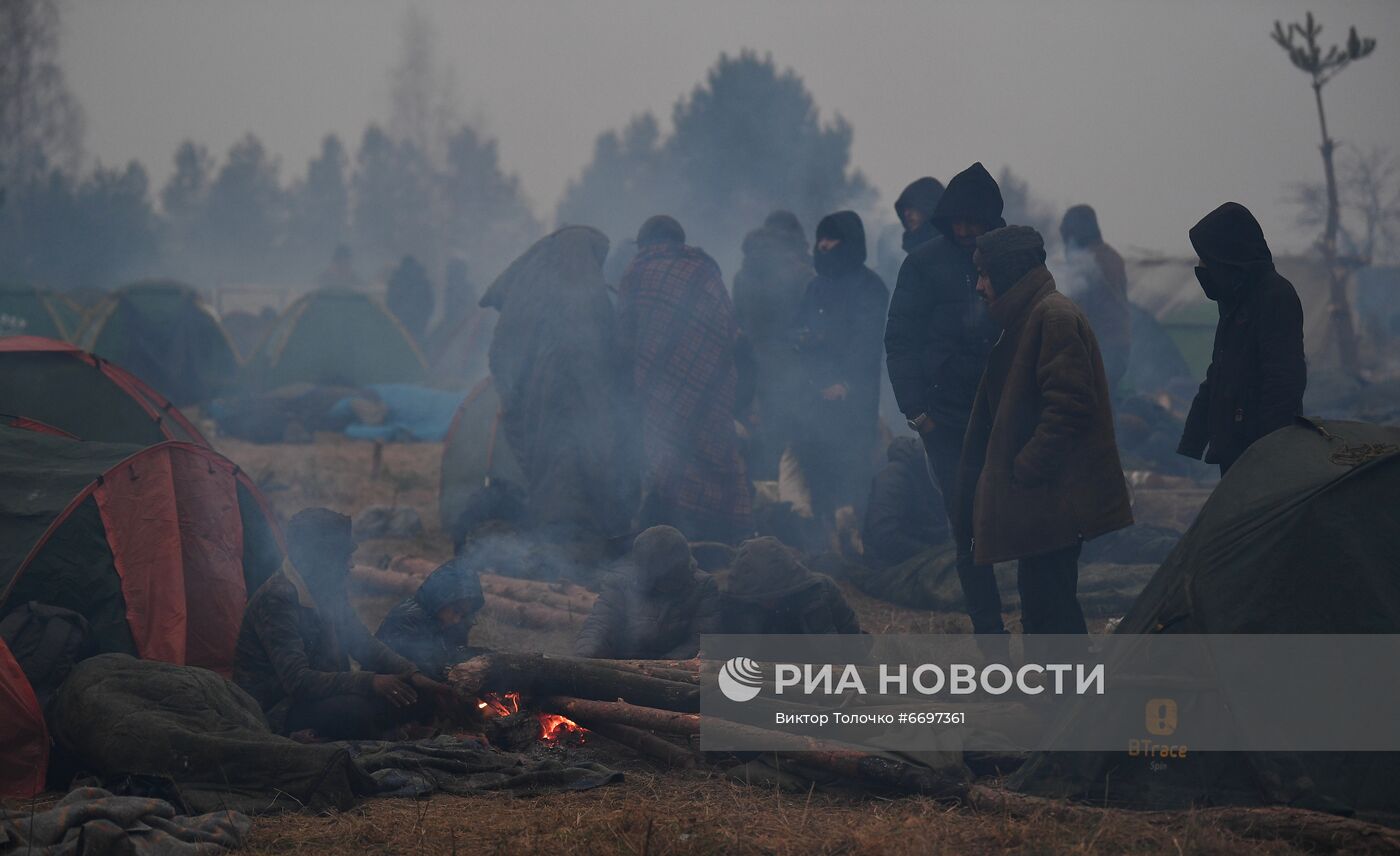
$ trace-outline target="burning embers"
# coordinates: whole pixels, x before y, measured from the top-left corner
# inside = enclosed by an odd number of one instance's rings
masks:
[[[487,723],[488,737],[492,743],[507,748],[518,748],[536,740],[548,746],[584,744],[587,731],[568,718],[558,714],[526,711],[522,712],[519,692],[498,693],[487,692],[478,697],[477,706]]]

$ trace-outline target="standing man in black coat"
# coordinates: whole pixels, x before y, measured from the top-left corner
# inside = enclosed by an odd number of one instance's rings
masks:
[[[890,381],[901,411],[922,439],[929,462],[952,518],[950,504],[972,404],[990,352],[1001,331],[975,292],[978,274],[972,259],[978,236],[1005,225],[1002,215],[1003,201],[997,182],[979,162],[955,176],[947,185],[931,220],[939,236],[913,249],[902,266],[889,310],[884,340]],[[975,633],[1004,633],[999,606],[1000,601],[991,567],[973,565],[971,544],[958,543],[958,573]]]
[[[795,450],[810,489],[815,510],[824,517],[863,500],[875,463],[880,385],[880,340],[889,294],[880,277],[865,265],[868,252],[862,219],[853,211],[840,211],[823,218],[817,227],[814,260],[817,276],[809,283],[798,315],[799,359],[805,383],[805,405],[799,415]]]
[[[1277,272],[1260,226],[1247,207],[1229,201],[1207,215],[1189,231],[1190,240],[1202,264],[1195,271],[1206,296],[1218,304],[1219,316],[1211,365],[1188,414],[1178,453],[1219,465],[1223,475],[1254,441],[1290,423],[1300,414],[1307,379],[1301,302],[1292,284]]]

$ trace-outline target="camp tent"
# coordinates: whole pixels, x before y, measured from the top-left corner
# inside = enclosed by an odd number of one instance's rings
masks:
[[[123,287],[90,311],[76,342],[87,351],[125,366],[179,406],[213,399],[235,376],[239,363],[236,352],[214,313],[190,286],[170,281],[146,281]]]
[[[1218,306],[1204,296],[1194,272],[1198,260],[1155,257],[1128,261],[1129,298],[1136,304],[1147,310],[1172,337],[1195,375],[1202,378],[1211,359],[1215,326],[1218,320]],[[1275,261],[1277,271],[1294,285],[1303,307],[1305,344],[1310,369],[1333,365],[1338,362],[1329,327],[1330,285],[1321,261],[1313,257],[1277,257]],[[1353,282],[1348,288],[1354,296],[1356,289]]]
[[[473,388],[455,414],[445,440],[441,468],[439,507],[441,525],[444,531],[451,532],[471,495],[492,479],[502,479],[524,485],[524,477],[499,425],[500,401],[489,375]]]
[[[77,306],[61,296],[28,286],[0,285],[0,336],[30,335],[58,339],[67,339],[76,333],[82,311]]]
[[[48,732],[38,700],[23,671],[4,641],[0,638],[0,798],[30,798],[43,790],[48,763]]]
[[[301,382],[335,386],[360,387],[378,383],[413,383],[423,380],[427,370],[419,349],[402,325],[375,299],[366,294],[340,289],[322,289],[301,297],[281,315],[245,368],[245,386],[265,390]]]
[[[83,442],[25,429],[0,426],[0,615],[31,600],[73,610],[88,618],[96,650],[206,667],[228,674],[247,595],[281,567],[282,551],[278,527],[255,485],[234,464],[206,447],[168,441],[151,446]]]
[[[430,376],[436,384],[462,389],[469,389],[489,374],[488,353],[494,329],[496,312],[490,309],[478,308],[459,319],[445,320],[433,333],[430,342]]]
[[[1400,501],[1400,429],[1357,422],[1299,422],[1257,441],[1231,469],[1199,513],[1196,520],[1124,617],[1117,633],[1259,634],[1267,633],[1400,634]],[[1155,771],[1149,758],[1110,753],[1038,753],[1015,775],[1015,786],[1045,796],[1082,797],[1146,806],[1269,802],[1259,783],[1275,777],[1271,765],[1299,767],[1313,780],[1320,798],[1364,812],[1393,810],[1400,805],[1400,753],[1304,753],[1297,755],[1194,753]]]
[[[0,338],[0,413],[36,420],[82,440],[149,445],[170,439],[208,445],[197,429],[180,411],[131,372],[65,342],[31,336]]]

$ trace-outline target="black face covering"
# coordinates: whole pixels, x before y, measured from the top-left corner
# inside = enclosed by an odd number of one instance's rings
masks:
[[[1228,300],[1238,289],[1237,284],[1226,274],[1219,270],[1209,267],[1197,266],[1194,270],[1203,291],[1210,300],[1219,302]]]
[[[819,275],[826,277],[837,277],[861,267],[864,261],[857,247],[844,240],[840,244],[826,251],[817,250],[814,254],[814,268]]]

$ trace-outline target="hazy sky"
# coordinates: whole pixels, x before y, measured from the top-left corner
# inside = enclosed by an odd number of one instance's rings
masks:
[[[1075,2],[864,2],[597,0],[582,2],[444,2],[413,2],[435,22],[440,53],[454,68],[463,113],[499,139],[503,165],[518,174],[537,213],[549,220],[566,184],[589,161],[596,136],[648,108],[668,123],[672,102],[699,82],[720,52],[755,48],[802,75],[826,118],[838,112],[854,125],[853,161],[881,191],[882,211],[909,180],[927,173],[945,179],[977,159],[995,171],[1008,164],[1057,209],[1081,201],[1097,206],[1109,242],[1186,255],[1186,229],[1207,210],[1231,198],[1258,213],[1275,246],[1303,245],[1284,197],[1288,181],[1320,179],[1317,120],[1306,78],[1267,37],[1274,18],[1300,19],[1310,5],[1319,8],[1326,41],[1342,40],[1350,24],[1380,41],[1376,54],[1341,74],[1324,90],[1333,136],[1364,147],[1400,144],[1400,2],[1248,2],[1244,0],[1079,0]],[[190,136],[218,153],[251,130],[282,158],[283,175],[300,174],[325,133],[335,130],[353,147],[367,122],[388,117],[387,70],[395,60],[400,22],[409,3],[384,0],[68,0],[63,58],[71,86],[87,113],[87,150],[107,164],[138,157],[162,183],[179,140]]]

